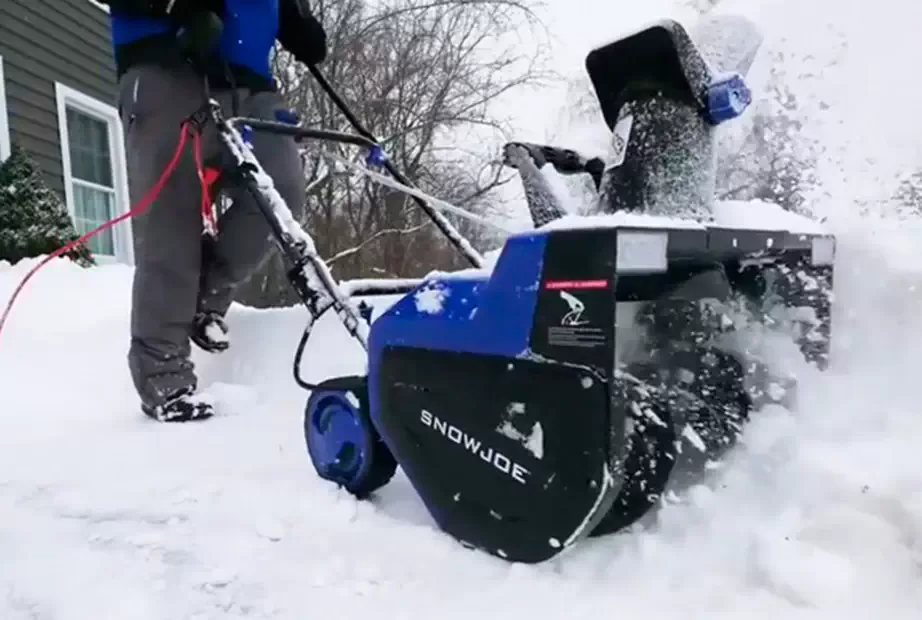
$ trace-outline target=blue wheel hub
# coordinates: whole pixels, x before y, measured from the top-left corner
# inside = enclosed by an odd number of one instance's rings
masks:
[[[393,455],[382,440],[371,420],[368,410],[367,378],[363,376],[346,376],[326,380],[313,390],[307,402],[304,420],[304,431],[308,454],[317,473],[321,478],[335,483],[360,499],[364,499],[388,483],[396,472],[398,465]]]
[[[366,472],[376,438],[358,404],[358,398],[350,392],[336,391],[314,391],[309,398],[304,424],[308,453],[319,476],[350,489],[361,482]]]

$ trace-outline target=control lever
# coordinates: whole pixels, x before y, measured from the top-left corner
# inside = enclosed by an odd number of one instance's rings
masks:
[[[504,164],[511,165],[508,153],[509,149],[518,147],[524,149],[529,153],[537,168],[541,168],[546,164],[552,165],[557,172],[566,175],[586,173],[591,175],[598,191],[604,169],[604,161],[600,158],[587,158],[574,150],[523,142],[509,142],[504,147],[505,156]]]

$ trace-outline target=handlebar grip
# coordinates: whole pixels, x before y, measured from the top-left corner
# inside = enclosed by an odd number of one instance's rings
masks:
[[[539,154],[544,161],[536,161],[537,166],[541,168],[545,162],[550,164],[560,173],[565,174],[582,173],[586,171],[586,167],[587,160],[575,151],[550,146],[524,142],[514,142],[509,145],[518,145],[532,153],[534,159],[538,159],[534,154]]]

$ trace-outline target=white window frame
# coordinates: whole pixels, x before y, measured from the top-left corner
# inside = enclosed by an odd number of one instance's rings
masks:
[[[5,86],[5,77],[4,72],[3,57],[0,55],[0,162],[4,161],[10,156],[11,150],[11,143]]]
[[[115,217],[124,214],[130,207],[123,128],[117,109],[64,84],[55,81],[55,90],[66,204],[70,217],[75,221],[75,206],[73,192],[73,182],[66,111],[69,107],[106,122],[110,131],[110,156],[113,167],[113,180],[115,192]],[[122,263],[132,265],[134,260],[131,220],[124,220],[113,228],[114,237],[115,257],[101,256],[93,256],[98,264]]]

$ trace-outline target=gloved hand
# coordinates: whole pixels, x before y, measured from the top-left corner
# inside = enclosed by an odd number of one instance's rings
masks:
[[[517,142],[510,142],[503,146],[503,164],[516,169],[521,165],[522,157],[529,157],[535,166],[540,170],[547,162],[543,147],[533,144]]]
[[[321,24],[311,11],[306,0],[280,0],[280,18],[278,39],[282,46],[287,50],[300,62],[311,65],[320,64],[327,57],[327,43],[326,34]]]

